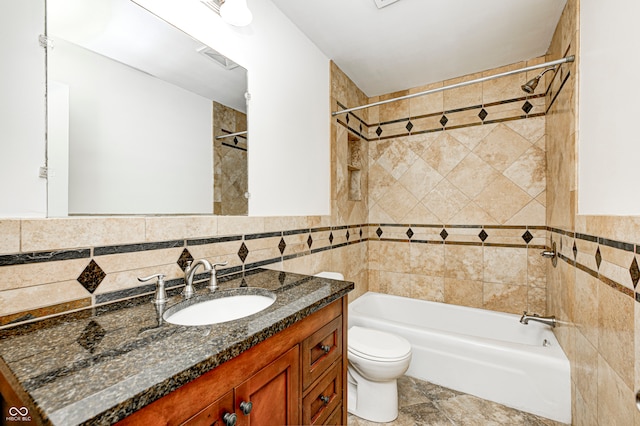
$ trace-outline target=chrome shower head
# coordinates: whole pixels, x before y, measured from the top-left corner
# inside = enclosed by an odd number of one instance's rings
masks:
[[[541,75],[539,75],[529,81],[520,87],[525,92],[529,94],[535,93],[534,92],[538,84],[541,77]]]
[[[528,94],[533,94],[540,80],[545,73],[549,71],[554,71],[558,68],[555,66],[546,69],[538,75],[523,85],[521,87],[522,90]]]

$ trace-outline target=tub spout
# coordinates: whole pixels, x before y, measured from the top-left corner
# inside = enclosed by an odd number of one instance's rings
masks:
[[[527,325],[529,321],[536,321],[542,323],[551,327],[556,327],[557,322],[555,316],[551,316],[543,317],[539,316],[538,314],[528,315],[526,310],[520,318],[520,323]]]

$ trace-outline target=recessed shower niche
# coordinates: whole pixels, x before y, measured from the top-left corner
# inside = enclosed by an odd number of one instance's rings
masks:
[[[348,154],[347,159],[349,194],[349,200],[356,201],[362,200],[361,181],[362,153],[362,143],[361,139],[350,133],[348,135]]]

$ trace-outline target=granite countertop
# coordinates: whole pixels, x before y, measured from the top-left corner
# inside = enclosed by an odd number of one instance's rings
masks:
[[[0,330],[0,368],[18,383],[46,422],[57,425],[92,424],[112,424],[194,379],[343,296],[354,288],[354,283],[269,270],[259,269],[219,280],[220,289],[247,287],[265,288],[277,294],[275,303],[263,311],[242,319],[214,325],[189,327],[161,322],[150,295]],[[173,295],[167,302],[165,309],[183,300],[181,295]],[[201,287],[196,294],[207,293]]]

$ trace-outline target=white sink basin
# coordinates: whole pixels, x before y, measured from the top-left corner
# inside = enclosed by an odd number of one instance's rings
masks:
[[[235,290],[220,291],[210,295],[187,300],[169,308],[163,315],[164,320],[170,323],[178,325],[195,326],[216,324],[230,321],[246,317],[266,309],[275,302],[276,298],[275,294],[266,290],[258,289],[233,289]],[[248,292],[239,294],[239,290],[245,290]]]

